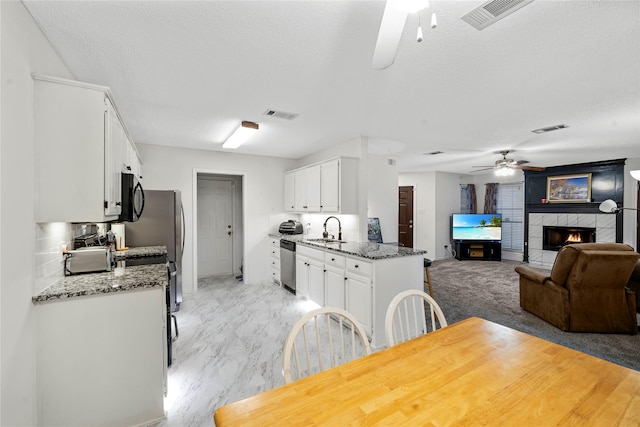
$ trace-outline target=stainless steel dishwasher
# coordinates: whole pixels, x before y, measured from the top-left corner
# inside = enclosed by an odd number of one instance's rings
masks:
[[[295,294],[296,290],[296,268],[295,251],[296,243],[282,239],[280,241],[281,278],[281,282],[284,287]]]

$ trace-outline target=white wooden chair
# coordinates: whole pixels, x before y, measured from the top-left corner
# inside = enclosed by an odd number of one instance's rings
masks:
[[[289,383],[295,380],[339,365],[348,361],[353,360],[371,353],[370,344],[364,331],[355,318],[347,312],[339,308],[333,307],[322,307],[306,314],[293,326],[285,342],[283,353],[283,370],[285,382]],[[292,375],[292,363],[295,368],[295,379]]]
[[[422,291],[416,290],[409,290],[400,293],[393,298],[388,307],[385,319],[385,331],[388,348],[398,343],[403,342],[437,329],[439,324],[440,328],[448,325],[441,309],[435,300],[429,295]],[[429,325],[427,322],[427,306],[429,309]]]

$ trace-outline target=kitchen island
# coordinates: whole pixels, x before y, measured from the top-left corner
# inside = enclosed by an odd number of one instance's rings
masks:
[[[37,352],[37,390],[41,398],[38,410],[38,425],[136,425],[150,423],[164,418],[163,398],[165,393],[167,365],[167,351],[165,287],[169,284],[166,264],[126,266],[128,255],[157,255],[164,247],[158,249],[133,249],[131,254],[113,254],[126,265],[109,272],[80,274],[64,277],[32,298],[36,313],[38,347]]]
[[[393,297],[403,291],[413,289],[424,290],[423,256],[427,251],[390,244],[363,242],[326,242],[319,239],[310,239],[302,235],[289,235],[271,234],[269,238],[296,242],[296,260],[295,264],[296,294],[311,300],[321,306],[330,306],[345,309],[357,318],[369,337],[373,348],[381,348],[386,346],[384,327],[386,310]]]

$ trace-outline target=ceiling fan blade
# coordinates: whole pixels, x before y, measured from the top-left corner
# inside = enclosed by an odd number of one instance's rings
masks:
[[[527,170],[536,171],[540,171],[545,170],[545,167],[530,166],[522,165],[514,165],[513,167],[517,169]]]
[[[482,169],[477,169],[470,172],[473,173],[482,171],[491,170],[495,168],[492,166],[490,167],[486,167]]]
[[[495,166],[484,165],[482,166],[471,166],[474,168],[494,168]]]
[[[402,35],[408,12],[396,9],[395,0],[387,0],[380,27],[372,61],[372,68],[380,70],[384,69],[393,64],[399,43]]]

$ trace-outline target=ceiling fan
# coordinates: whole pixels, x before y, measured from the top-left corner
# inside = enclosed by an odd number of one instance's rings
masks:
[[[372,68],[380,70],[384,69],[393,64],[408,14],[417,12],[429,6],[428,0],[387,0],[384,11],[375,48],[372,63]],[[423,38],[421,26],[419,24],[417,35],[417,41],[421,42]],[[431,26],[434,29],[437,25],[435,13],[432,15]]]
[[[488,170],[495,169],[495,175],[502,176],[512,175],[515,169],[529,170],[534,171],[541,171],[545,169],[544,167],[532,166],[525,165],[530,162],[523,160],[516,161],[513,159],[506,157],[510,150],[504,150],[499,152],[503,157],[502,159],[496,160],[494,166],[471,166],[475,168],[483,168],[472,171],[477,172]]]

